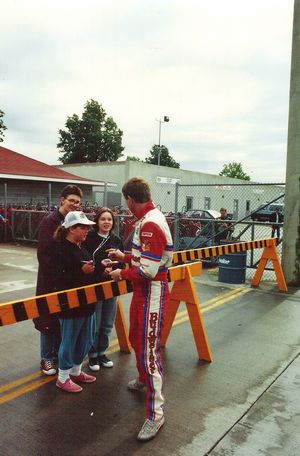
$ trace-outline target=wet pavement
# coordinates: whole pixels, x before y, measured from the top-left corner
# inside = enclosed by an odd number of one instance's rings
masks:
[[[134,356],[120,353],[116,348],[115,332],[112,337],[111,354],[115,366],[111,369],[101,368],[94,384],[84,386],[84,391],[78,395],[68,395],[55,388],[55,380],[41,375],[39,371],[39,335],[30,321],[0,328],[1,357],[0,390],[0,456],[61,456],[173,455],[178,456],[300,456],[300,359],[299,354],[300,290],[295,288],[281,294],[273,281],[264,281],[258,289],[251,289],[248,278],[245,284],[233,285],[218,282],[217,271],[205,269],[203,274],[195,279],[209,341],[214,359],[212,363],[199,362],[189,321],[184,316],[185,305],[180,306],[180,317],[176,320],[164,352],[166,379],[165,390],[166,404],[166,423],[154,440],[143,444],[136,441],[136,435],[145,418],[145,398],[143,393],[133,393],[126,390],[126,383],[136,375]],[[37,266],[35,247],[0,244],[0,302],[7,302],[34,295]],[[125,312],[127,316],[130,295],[121,296]]]

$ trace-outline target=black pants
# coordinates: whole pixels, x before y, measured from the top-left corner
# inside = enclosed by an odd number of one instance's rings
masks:
[[[280,235],[280,227],[276,225],[273,225],[272,228],[272,232],[271,237],[275,237],[275,230],[277,233],[276,237],[278,237],[279,239]]]

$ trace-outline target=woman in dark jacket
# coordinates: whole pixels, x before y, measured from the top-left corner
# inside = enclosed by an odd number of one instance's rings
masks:
[[[81,244],[86,238],[90,225],[95,224],[80,211],[71,211],[66,215],[64,223],[55,231],[54,238],[57,242],[52,251],[50,267],[53,281],[53,291],[67,290],[91,284],[95,281],[93,274],[95,269],[91,255]],[[92,346],[95,328],[95,305],[80,303],[79,307],[70,308],[58,314],[61,332],[61,342],[58,353],[58,361],[59,371],[56,386],[66,392],[75,393],[82,391],[82,387],[76,383],[92,383],[97,379],[81,370],[83,360]]]
[[[112,232],[115,224],[114,215],[110,208],[104,207],[96,213],[94,230],[90,231],[84,244],[85,248],[89,251],[93,258],[95,266],[95,274],[94,272],[95,283],[111,280],[109,274],[113,267],[104,267],[105,261],[102,260],[108,259],[107,250],[113,248],[123,251],[123,244],[119,237]],[[109,345],[109,338],[115,321],[117,308],[117,297],[111,299],[98,301],[96,305],[96,332],[94,342],[89,354],[89,368],[93,371],[98,371],[100,366],[107,367],[113,367],[113,362],[104,354]],[[114,267],[121,267],[117,263]]]

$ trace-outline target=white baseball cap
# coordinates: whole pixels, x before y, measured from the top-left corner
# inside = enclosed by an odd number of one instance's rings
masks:
[[[66,216],[64,222],[62,224],[66,229],[71,227],[77,224],[88,225],[95,225],[95,222],[92,221],[87,218],[83,212],[79,211],[70,211]]]

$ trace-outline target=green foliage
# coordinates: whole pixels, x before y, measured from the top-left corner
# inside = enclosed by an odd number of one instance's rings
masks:
[[[66,130],[59,130],[59,142],[57,145],[63,155],[59,159],[63,164],[76,163],[115,161],[123,155],[122,137],[123,133],[117,126],[112,117],[107,117],[105,110],[97,101],[92,99],[86,102],[81,120],[76,113],[67,119],[65,126]]]
[[[222,170],[219,174],[220,176],[224,176],[228,177],[241,179],[243,180],[250,181],[250,176],[248,175],[243,171],[241,163],[233,162],[226,164],[223,165],[223,169]]]
[[[145,159],[146,164],[147,163],[154,164],[158,164],[159,151],[160,153],[160,166],[164,166],[176,168],[180,168],[180,164],[175,161],[170,155],[168,149],[168,148],[163,145],[159,147],[158,145],[154,145],[150,151],[150,156]]]
[[[1,110],[0,111],[0,142],[3,142],[4,135],[4,131],[8,128],[4,125],[3,119],[2,119],[5,113]]]
[[[143,162],[139,157],[132,156],[128,156],[127,155],[126,160],[134,161]]]

